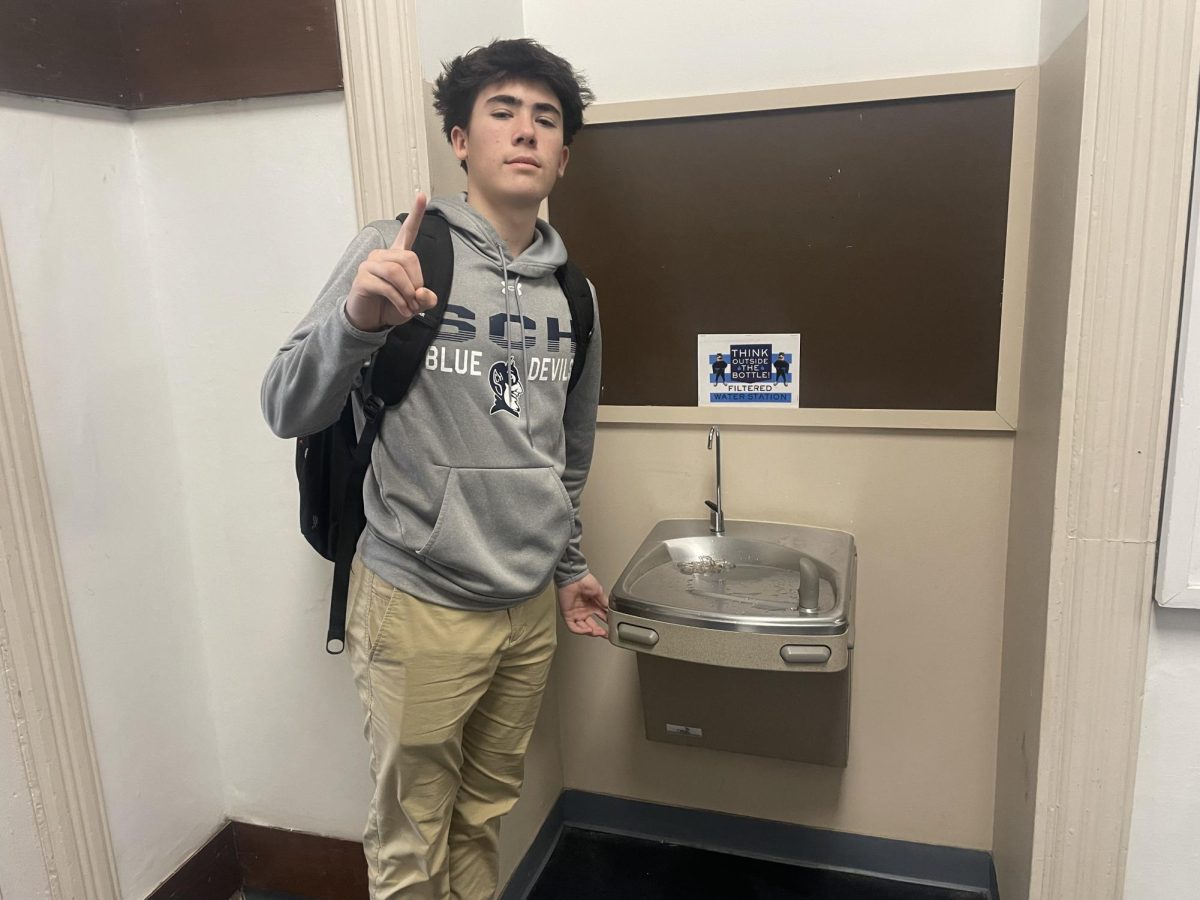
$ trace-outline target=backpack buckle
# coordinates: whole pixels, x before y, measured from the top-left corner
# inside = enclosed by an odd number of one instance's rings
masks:
[[[363,410],[365,418],[369,422],[374,421],[384,409],[384,402],[376,395],[372,394],[364,399],[363,404]]]

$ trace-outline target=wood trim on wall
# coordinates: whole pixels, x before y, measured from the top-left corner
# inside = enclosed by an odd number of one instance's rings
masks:
[[[664,425],[685,426],[708,425],[737,426],[796,427],[809,429],[949,431],[1010,433],[1015,430],[1013,424],[995,411],[978,410],[829,409],[807,408],[781,410],[761,409],[732,409],[716,407],[618,406],[602,405],[598,408],[597,421],[609,425]]]
[[[8,0],[0,5],[0,90],[31,96],[121,107],[129,102],[128,80],[122,58],[118,3],[113,0],[64,0],[50,4],[43,0]]]
[[[48,880],[54,897],[114,900],[119,896],[117,876],[44,473],[3,240],[0,229],[0,663],[7,701],[11,705]]]
[[[244,885],[244,878],[239,857],[235,822],[225,822],[214,835],[148,896],[145,900],[229,900],[239,894]]]
[[[368,897],[369,887],[366,861],[361,843],[285,829],[228,821],[200,848],[148,896],[146,900],[227,900],[244,889],[277,893],[314,900],[354,900]]]
[[[63,100],[70,100],[132,110],[184,104],[335,90],[342,87],[334,0],[142,0],[132,3],[121,0],[10,0],[0,5],[0,91]]]
[[[1046,640],[1044,685],[1029,897],[1035,900],[1113,900],[1122,896],[1134,779],[1174,355],[1180,303],[1200,61],[1196,0],[1092,0],[1090,6],[1075,239],[1069,304]]]
[[[340,89],[342,85],[334,0],[144,0],[120,5],[121,50],[129,86],[129,109],[142,109],[205,102],[310,93]]]
[[[410,209],[417,190],[430,191],[430,172],[414,0],[376,0],[366,4],[348,0],[338,0],[337,7],[356,208],[360,227],[373,220],[391,218]]]
[[[1027,284],[1038,99],[1038,67],[1023,67],[710,95],[594,104],[585,115],[589,125],[847,104],[1011,90],[1015,96],[999,354],[996,377],[996,406],[995,410],[849,409],[812,408],[768,410],[705,407],[601,405],[597,420],[606,424],[762,425],[779,427],[1012,432],[1016,429]]]

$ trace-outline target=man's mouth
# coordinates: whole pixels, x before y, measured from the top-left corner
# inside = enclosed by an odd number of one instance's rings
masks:
[[[522,164],[529,165],[540,168],[540,163],[532,157],[524,156],[511,159],[507,162],[510,164]]]

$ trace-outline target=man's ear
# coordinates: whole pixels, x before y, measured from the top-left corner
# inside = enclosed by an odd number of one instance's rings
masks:
[[[569,159],[569,147],[563,145],[560,161],[558,167],[558,176],[560,179],[564,175]]]
[[[451,131],[450,136],[450,142],[457,158],[461,161],[466,161],[469,155],[468,148],[468,135],[465,129],[459,126],[454,126]]]

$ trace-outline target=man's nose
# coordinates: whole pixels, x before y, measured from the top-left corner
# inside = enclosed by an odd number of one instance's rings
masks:
[[[532,118],[520,117],[516,119],[517,124],[514,136],[515,143],[522,143],[533,145],[536,143],[536,132]]]

